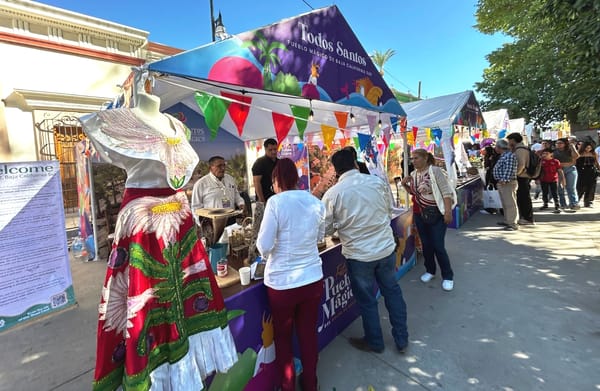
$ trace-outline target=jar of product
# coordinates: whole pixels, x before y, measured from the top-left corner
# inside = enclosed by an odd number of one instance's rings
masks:
[[[217,262],[217,276],[220,277],[225,277],[228,273],[228,263],[227,259],[223,258]]]

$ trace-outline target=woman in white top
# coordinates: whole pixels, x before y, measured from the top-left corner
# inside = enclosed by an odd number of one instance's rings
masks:
[[[279,160],[272,173],[274,194],[267,202],[257,240],[257,248],[267,261],[264,278],[273,322],[276,361],[283,391],[295,390],[295,379],[293,357],[292,332],[295,326],[300,348],[300,356],[303,367],[301,378],[302,389],[306,391],[317,391],[316,371],[318,358],[317,326],[319,306],[323,290],[323,281],[322,264],[316,243],[324,236],[324,223],[325,211],[323,203],[306,191],[297,190],[298,172],[292,160],[286,158]]]

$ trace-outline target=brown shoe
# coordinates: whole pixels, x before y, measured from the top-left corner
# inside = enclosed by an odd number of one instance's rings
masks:
[[[362,351],[366,352],[381,353],[384,351],[384,348],[379,349],[375,349],[369,346],[367,342],[364,338],[360,338],[350,337],[349,339],[349,343],[355,348]]]

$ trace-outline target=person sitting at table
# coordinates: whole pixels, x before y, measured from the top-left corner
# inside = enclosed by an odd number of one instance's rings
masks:
[[[121,209],[118,216],[99,308],[96,360],[93,389],[205,389],[204,381],[213,371],[226,372],[237,360],[237,352],[227,321],[227,310],[208,261],[208,255],[195,233],[191,209],[183,188],[190,178],[199,158],[187,140],[188,130],[179,120],[159,112],[160,101],[158,97],[137,93],[136,107],[105,110],[81,118],[82,127],[103,160],[126,170],[127,176]]]
[[[263,219],[258,234],[256,245],[266,262],[264,277],[273,325],[275,349],[275,359],[278,369],[277,382],[283,391],[295,390],[295,380],[292,335],[294,328],[297,334],[303,371],[299,378],[303,391],[317,391],[317,373],[318,349],[317,326],[320,302],[323,291],[323,279],[322,264],[317,244],[324,236],[325,209],[321,201],[306,191],[297,189],[298,171],[293,161],[288,158],[279,160],[272,173],[273,186],[275,193],[266,204]]]
[[[230,175],[225,173],[226,163],[224,158],[220,156],[214,156],[209,159],[209,173],[199,179],[194,185],[192,193],[192,211],[203,208],[239,209],[244,211],[245,207],[245,203],[239,192],[234,178]],[[195,215],[196,223],[199,224],[199,217]]]

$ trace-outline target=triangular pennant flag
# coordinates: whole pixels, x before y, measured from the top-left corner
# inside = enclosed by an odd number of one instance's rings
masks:
[[[377,117],[376,115],[372,114],[367,114],[367,119],[371,135],[374,133]]]
[[[396,116],[392,116],[390,119],[392,128],[395,133],[397,133],[398,129],[398,117]]]
[[[290,108],[295,118],[296,128],[297,126],[299,136],[302,141],[304,138],[304,132],[307,126],[308,121],[307,121],[310,114],[311,108],[309,107],[290,105]]]
[[[343,148],[347,146],[349,141],[349,139],[347,138],[341,138],[340,140],[339,138],[340,147]]]
[[[341,112],[335,111],[337,112],[334,112],[338,125],[338,128],[343,129],[345,129],[347,125],[347,122],[349,113],[347,112]]]
[[[221,95],[237,102],[230,102],[228,109],[229,114],[238,131],[239,136],[242,135],[244,126],[250,110],[250,105],[252,101],[252,97],[249,96],[236,94],[228,92],[221,91]]]
[[[222,99],[206,93],[197,91],[195,94],[195,98],[196,102],[201,109],[203,113],[206,125],[211,131],[210,139],[213,140],[216,136],[219,127],[227,111],[228,103]]]
[[[368,147],[371,142],[371,135],[361,133],[357,133],[359,147],[361,151],[366,151]]]
[[[389,146],[389,141],[391,137],[391,129],[388,125],[387,127],[383,129],[383,142],[387,148],[388,144]]]
[[[332,148],[333,141],[335,136],[336,128],[328,125],[321,124],[321,129],[324,146],[325,145],[330,151]]]
[[[407,130],[407,117],[405,116],[400,118],[400,128],[401,132],[406,132]]]
[[[419,128],[415,126],[412,127],[413,139],[416,140],[417,140],[417,136],[418,130]]]
[[[273,123],[277,137],[278,143],[279,145],[286,138],[291,128],[294,123],[294,118],[288,115],[272,112],[272,117]]]
[[[357,136],[353,138],[353,140],[355,148],[357,148],[362,151],[363,150],[360,146],[360,141],[358,136]]]

